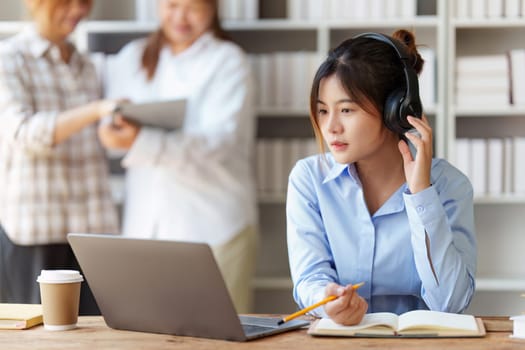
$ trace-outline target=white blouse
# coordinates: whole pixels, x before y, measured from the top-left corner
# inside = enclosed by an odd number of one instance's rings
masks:
[[[148,82],[140,63],[145,42],[142,38],[127,45],[115,56],[108,58],[105,71],[107,96],[111,98],[127,98],[134,102],[142,102],[173,98],[186,98],[188,102],[183,130],[168,131],[143,126],[132,147],[123,159],[123,165],[127,168],[123,234],[135,237],[205,242],[216,245],[226,242],[248,225],[255,225],[257,216],[252,164],[253,146],[255,138],[255,120],[253,108],[253,84],[248,61],[242,50],[235,44],[217,39],[210,33],[205,33],[190,47],[181,53],[174,55],[167,46],[161,52],[155,76]]]

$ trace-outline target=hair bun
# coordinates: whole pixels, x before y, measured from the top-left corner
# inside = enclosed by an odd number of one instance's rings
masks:
[[[407,46],[407,51],[412,58],[410,62],[415,71],[419,74],[422,70],[424,61],[418,51],[416,45],[415,40],[415,36],[412,32],[405,29],[399,29],[392,34],[393,38],[402,42]]]

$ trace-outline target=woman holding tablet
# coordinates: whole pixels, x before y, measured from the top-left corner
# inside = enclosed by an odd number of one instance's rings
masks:
[[[183,129],[173,131],[130,123],[120,116],[116,117],[114,123],[101,125],[98,136],[107,147],[128,150],[122,162],[127,171],[123,233],[134,237],[205,242],[211,246],[238,312],[250,311],[251,299],[250,285],[256,250],[256,205],[251,164],[254,137],[254,114],[252,104],[252,82],[247,58],[240,48],[228,40],[218,21],[218,4],[216,0],[159,0],[160,28],[146,40],[139,40],[129,43],[106,66],[106,91],[110,98],[126,98],[135,103],[172,99],[187,99]]]

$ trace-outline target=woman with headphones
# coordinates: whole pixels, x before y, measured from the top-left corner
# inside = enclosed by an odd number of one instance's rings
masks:
[[[330,152],[300,160],[290,174],[287,199],[288,246],[294,297],[300,307],[308,306],[332,294],[339,297],[317,310],[317,315],[332,318],[335,322],[346,325],[358,324],[366,312],[390,311],[398,314],[415,309],[427,309],[450,312],[461,312],[468,306],[475,290],[476,248],[473,213],[473,190],[468,178],[446,161],[433,158],[432,130],[422,110],[418,89],[417,75],[424,63],[416,48],[414,34],[404,30],[397,30],[392,37],[377,33],[367,33],[345,41],[331,52],[319,68],[313,82],[310,103],[310,118],[322,151],[326,144]],[[353,290],[352,285],[365,282],[359,290]]]

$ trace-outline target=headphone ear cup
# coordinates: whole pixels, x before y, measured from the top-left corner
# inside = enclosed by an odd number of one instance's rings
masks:
[[[386,127],[392,131],[398,134],[402,135],[407,131],[402,125],[407,123],[406,119],[406,115],[399,115],[402,113],[401,109],[402,103],[405,97],[405,89],[397,89],[387,96],[385,103],[383,115],[383,120]],[[405,120],[403,123],[403,119]]]

